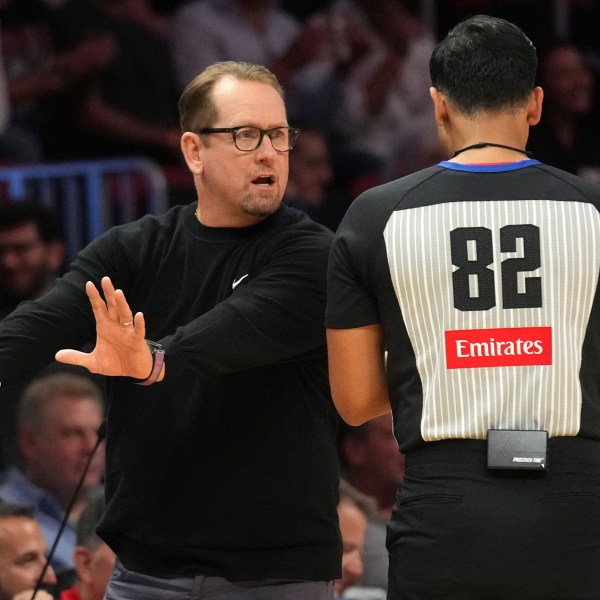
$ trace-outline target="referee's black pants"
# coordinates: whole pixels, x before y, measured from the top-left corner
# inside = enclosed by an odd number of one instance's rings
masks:
[[[600,442],[578,438],[550,438],[548,442],[548,470],[544,472],[486,470],[486,441],[464,440],[434,442],[407,453],[405,481],[388,528],[387,544],[390,556],[388,600],[600,600]]]

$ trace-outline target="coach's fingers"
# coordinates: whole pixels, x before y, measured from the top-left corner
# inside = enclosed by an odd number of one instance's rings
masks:
[[[55,355],[55,359],[59,362],[84,367],[91,371],[90,367],[91,365],[90,354],[71,349],[60,349]]]

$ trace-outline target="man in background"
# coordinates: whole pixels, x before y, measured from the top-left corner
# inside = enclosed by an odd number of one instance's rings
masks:
[[[27,200],[7,202],[0,204],[0,319],[4,318],[22,301],[35,299],[50,289],[64,264],[65,250],[59,219],[53,210],[40,204]],[[17,385],[0,389],[0,472],[16,462],[18,455],[15,424],[18,399],[24,387]]]
[[[32,506],[41,525],[47,543],[51,548],[59,531],[65,512],[72,500],[87,463],[96,446],[98,431],[103,419],[103,400],[100,390],[89,378],[67,373],[54,373],[35,380],[26,388],[19,405],[18,422],[18,439],[21,456],[20,468],[16,466],[10,468],[0,486],[0,496],[10,502]],[[86,474],[51,563],[57,571],[73,568],[73,552],[75,548],[75,523],[92,495],[100,492],[104,468],[103,447],[94,457]]]
[[[0,318],[4,318],[22,301],[35,299],[50,289],[61,270],[65,256],[65,248],[57,215],[50,209],[38,203],[24,200],[10,202],[0,205]]]
[[[391,516],[397,492],[401,485],[404,473],[404,456],[399,450],[394,435],[391,415],[387,414],[369,421],[357,427],[353,427],[341,424],[338,445],[342,475],[353,487],[374,500],[376,509],[367,513],[367,524],[363,548],[363,560],[364,566],[361,578],[361,585],[387,589],[388,565],[388,556],[385,544],[386,538],[386,525]]]
[[[0,499],[0,600],[30,600],[33,592],[41,575],[46,560],[45,556],[47,547],[39,525],[36,521],[30,508],[6,502]],[[56,582],[56,576],[50,565],[42,578],[42,586],[53,586]],[[41,588],[35,596],[36,600],[52,600],[53,596]]]
[[[317,127],[302,127],[300,136],[290,159],[289,179],[284,198],[285,203],[306,213],[314,220],[335,231],[350,203],[350,195],[335,182],[335,173],[326,133]]]
[[[74,559],[76,575],[76,583],[69,589],[60,593],[59,600],[103,600],[109,579],[115,564],[115,553],[96,535],[96,528],[104,511],[105,503],[102,496],[97,496],[89,502],[79,518],[76,529],[77,543],[74,553]]]
[[[367,518],[375,512],[376,505],[373,499],[354,488],[346,481],[341,479],[339,489],[340,497],[337,508],[343,544],[342,567],[342,577],[335,582],[335,599],[362,600],[385,600],[385,589],[372,587],[364,587],[361,583],[363,572],[363,547],[367,525]]]

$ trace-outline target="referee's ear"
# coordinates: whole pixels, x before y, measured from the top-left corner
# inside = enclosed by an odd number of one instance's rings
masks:
[[[434,107],[434,112],[436,124],[439,126],[444,126],[448,119],[448,111],[447,100],[444,94],[434,87],[430,87],[430,96],[432,100]]]
[[[527,111],[527,121],[530,126],[538,124],[541,118],[544,94],[543,90],[539,85],[532,90],[528,104]]]

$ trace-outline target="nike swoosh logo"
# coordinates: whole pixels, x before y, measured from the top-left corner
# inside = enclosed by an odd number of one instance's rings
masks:
[[[232,283],[232,289],[234,289],[240,284],[242,280],[246,278],[250,274],[245,274],[245,275],[236,280],[235,279]]]

